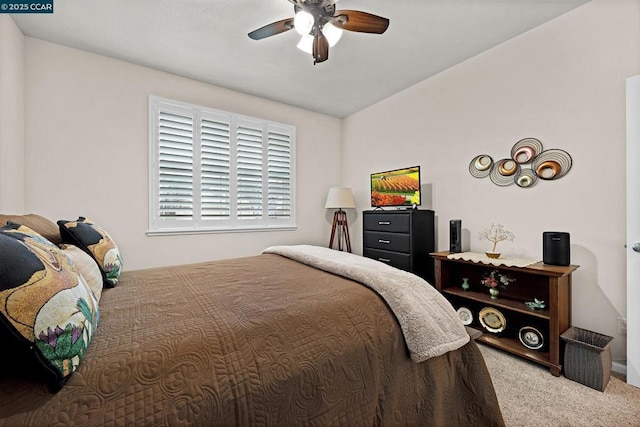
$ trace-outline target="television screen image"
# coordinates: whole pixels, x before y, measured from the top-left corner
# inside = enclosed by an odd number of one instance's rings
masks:
[[[371,206],[376,207],[417,206],[421,204],[420,197],[420,165],[412,167],[371,174]]]

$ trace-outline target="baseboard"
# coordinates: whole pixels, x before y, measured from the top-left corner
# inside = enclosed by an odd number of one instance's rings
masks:
[[[616,361],[612,362],[612,371],[626,376],[627,372],[627,367],[626,362],[614,362]]]

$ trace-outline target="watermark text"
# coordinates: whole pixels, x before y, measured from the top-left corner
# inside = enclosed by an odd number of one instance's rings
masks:
[[[0,0],[0,13],[53,13],[54,9],[53,4],[53,0]]]

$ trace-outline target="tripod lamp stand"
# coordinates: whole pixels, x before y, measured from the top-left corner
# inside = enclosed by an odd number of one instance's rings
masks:
[[[344,251],[343,246],[349,252],[351,252],[351,247],[346,212],[341,209],[346,208],[355,208],[355,202],[350,188],[336,187],[331,187],[326,200],[325,208],[330,209],[338,209],[334,214],[333,222],[330,241],[329,248],[333,249],[334,244],[334,240],[337,241],[337,250]]]

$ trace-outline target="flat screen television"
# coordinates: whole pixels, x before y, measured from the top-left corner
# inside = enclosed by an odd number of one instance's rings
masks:
[[[421,204],[420,195],[420,166],[415,166],[406,168],[393,170],[371,174],[371,203],[372,207],[389,207],[412,206],[418,206]]]

